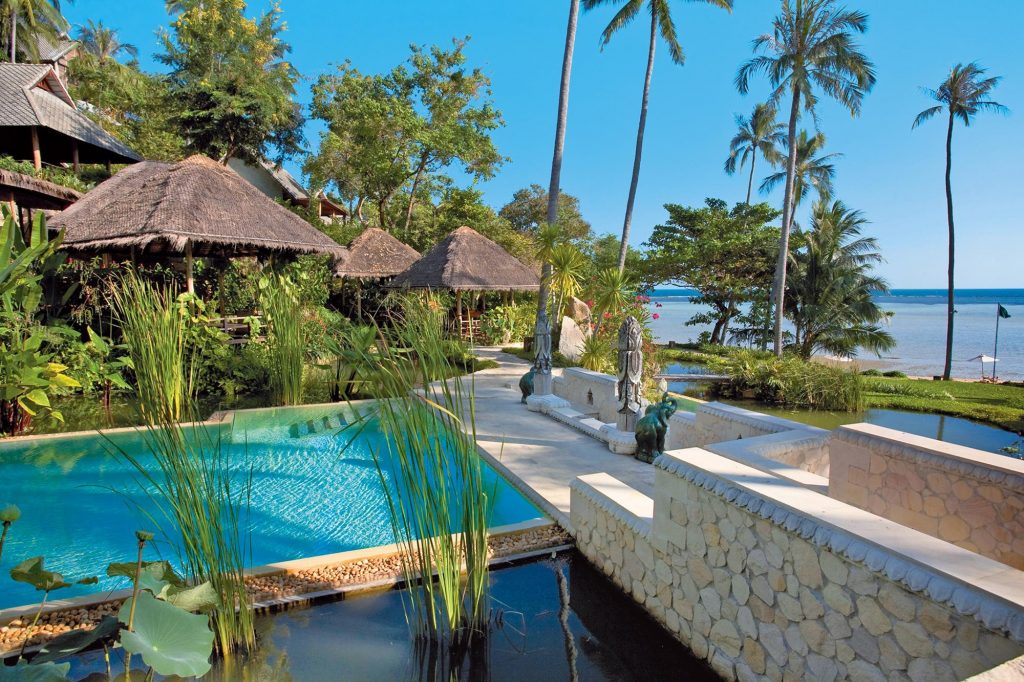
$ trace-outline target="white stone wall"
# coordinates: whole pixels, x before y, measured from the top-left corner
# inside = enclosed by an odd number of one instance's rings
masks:
[[[654,505],[644,505],[643,496],[603,473],[580,478],[572,485],[571,518],[580,551],[725,678],[747,680],[907,680],[933,682],[967,678],[1024,653],[1024,574],[1008,569],[996,581],[975,576],[999,573],[994,562],[939,542],[793,484],[703,450],[671,452],[657,460]]]
[[[1019,569],[1024,569],[1024,462],[1010,458],[866,424],[841,427],[832,436],[830,447],[832,466],[829,488],[830,496]]]
[[[618,408],[617,383],[615,376],[592,371],[577,367],[563,369],[561,376],[554,378],[553,387],[554,394],[570,402],[575,408],[587,413],[598,414],[597,418],[604,423],[612,423],[616,422]]]

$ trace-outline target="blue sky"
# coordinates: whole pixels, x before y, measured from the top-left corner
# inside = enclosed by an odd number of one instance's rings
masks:
[[[984,115],[968,130],[959,125],[954,135],[954,195],[958,235],[957,287],[1023,287],[1024,226],[1017,200],[1024,188],[1021,158],[1024,146],[1024,59],[1020,59],[1018,28],[1024,24],[1024,5],[1017,0],[990,0],[981,7],[952,0],[852,0],[847,4],[870,14],[870,27],[861,44],[876,66],[878,82],[857,120],[831,103],[819,107],[821,130],[828,136],[828,150],[844,154],[837,162],[836,195],[870,219],[869,233],[878,238],[888,262],[880,269],[894,287],[942,287],[945,283],[944,123],[939,118],[912,132],[911,120],[930,103],[919,88],[937,85],[954,62],[976,60],[1003,79],[994,96],[1014,112],[1009,116]],[[452,37],[472,36],[467,52],[471,65],[481,67],[492,79],[493,97],[507,124],[494,136],[501,152],[513,160],[483,187],[487,201],[498,209],[520,187],[548,180],[568,0],[520,0],[516,2],[480,3],[463,0],[394,0],[390,2],[329,2],[325,0],[281,0],[293,61],[303,75],[299,99],[307,103],[311,81],[347,58],[364,72],[385,71],[406,58],[409,44],[448,43]],[[745,195],[745,175],[726,176],[722,169],[737,113],[747,114],[769,89],[763,80],[744,98],[732,84],[737,67],[751,55],[750,40],[768,29],[780,3],[764,0],[736,0],[733,14],[709,6],[676,0],[672,6],[687,58],[685,66],[672,65],[661,43],[656,61],[644,156],[630,242],[639,246],[665,216],[663,203],[701,204],[708,195],[735,202]],[[602,52],[597,39],[614,8],[602,8],[579,18],[562,189],[580,197],[583,213],[599,233],[620,233],[630,173],[646,51],[646,30],[641,20],[618,35]],[[73,24],[99,18],[139,48],[144,66],[155,69],[156,29],[169,23],[161,0],[79,0],[64,7]],[[317,141],[316,127],[309,126],[309,147]],[[781,205],[781,190],[764,199]],[[264,9],[265,1],[250,2],[251,9]]]

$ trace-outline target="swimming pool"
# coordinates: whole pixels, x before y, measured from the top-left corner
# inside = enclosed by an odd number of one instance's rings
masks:
[[[203,427],[220,438],[230,467],[241,476],[253,475],[248,516],[249,562],[251,566],[394,543],[385,494],[372,454],[387,452],[383,434],[371,427],[341,432],[345,417],[340,405],[238,411],[222,425],[211,424]],[[124,580],[104,577],[108,563],[135,560],[135,529],[154,529],[147,515],[155,512],[134,467],[116,452],[118,448],[138,454],[142,463],[154,461],[146,452],[146,433],[123,431],[106,435],[93,434],[0,442],[0,505],[17,504],[23,515],[12,527],[0,561],[0,608],[36,602],[42,596],[29,586],[9,580],[9,568],[28,557],[45,555],[47,569],[64,573],[65,579],[99,575],[99,585],[70,587],[52,595],[57,598],[127,586]],[[541,512],[489,466],[484,468],[485,482],[495,491],[491,528],[541,517]],[[170,543],[178,532],[171,526],[160,529],[146,559],[175,559],[176,553]]]

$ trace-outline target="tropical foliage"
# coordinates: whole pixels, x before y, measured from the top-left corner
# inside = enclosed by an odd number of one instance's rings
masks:
[[[782,158],[779,147],[785,143],[784,126],[776,121],[776,111],[769,104],[759,103],[755,107],[749,119],[736,114],[736,124],[738,131],[730,142],[730,153],[724,165],[726,173],[732,175],[738,169],[742,169],[749,158],[750,168],[745,203],[750,203],[758,151],[766,162],[772,165],[778,164]]]
[[[3,0],[0,4],[0,43],[3,47],[3,54],[9,62],[17,62],[20,55],[24,61],[35,62],[40,58],[40,43],[57,44],[68,27],[68,23],[60,13],[60,0]]]
[[[792,193],[794,208],[798,207],[813,188],[820,199],[826,199],[832,194],[835,169],[832,161],[843,155],[839,153],[819,154],[826,142],[824,134],[819,132],[811,136],[806,130],[801,130],[797,139],[796,158]],[[786,182],[787,173],[783,171],[768,175],[760,185],[759,192],[769,193],[781,183]]]

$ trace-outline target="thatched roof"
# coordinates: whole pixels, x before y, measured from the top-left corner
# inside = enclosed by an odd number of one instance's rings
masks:
[[[27,175],[0,169],[0,200],[12,199],[19,207],[37,209],[63,209],[74,203],[82,197],[81,193],[66,187]]]
[[[78,110],[76,104],[52,68],[44,64],[0,64],[0,152],[21,159],[32,159],[31,129],[36,127],[43,163],[72,162],[72,142],[79,142],[79,154],[81,163],[132,163],[142,158]]]
[[[193,254],[231,257],[255,255],[321,253],[343,258],[345,250],[307,222],[270,199],[232,170],[206,157],[194,156],[175,164],[147,160],[126,168],[98,186],[52,221],[52,228],[65,230],[64,247],[77,252],[125,252],[133,248],[152,253],[169,252],[183,254],[187,242],[191,242]]]
[[[368,227],[349,244],[347,254],[343,262],[339,262],[335,269],[335,274],[340,277],[356,279],[373,279],[391,277],[403,272],[420,258],[419,252],[400,241],[381,228]]]
[[[499,245],[470,228],[463,226],[452,232],[429,252],[392,281],[390,286],[398,288],[447,289],[462,291],[534,291],[539,289],[539,279],[537,273],[511,255]]]

